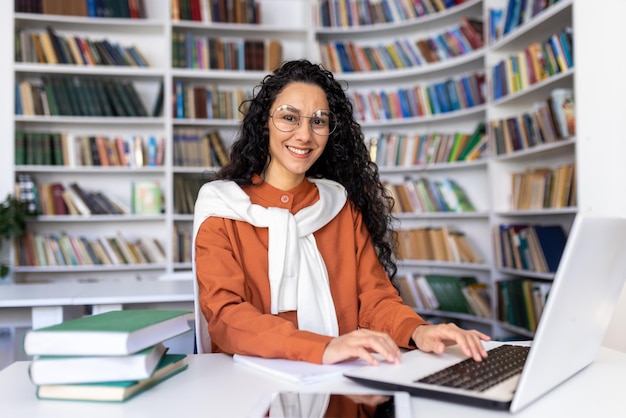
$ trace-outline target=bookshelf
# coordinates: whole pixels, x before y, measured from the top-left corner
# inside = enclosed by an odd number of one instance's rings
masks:
[[[449,39],[449,33],[458,33],[464,19],[483,20],[483,1],[470,0],[444,10],[420,16],[412,16],[395,8],[390,21],[368,24],[318,26],[316,35],[321,48],[321,61],[332,61],[333,50],[343,46],[359,51],[381,44],[390,54],[403,52],[402,45],[412,44],[418,59],[402,65],[389,66],[381,70],[337,71],[337,77],[346,81],[355,98],[357,112],[360,116],[365,138],[371,151],[375,146],[382,179],[393,188],[400,187],[407,182],[445,183],[448,179],[454,181],[465,191],[475,209],[467,211],[448,210],[404,210],[396,214],[398,230],[408,234],[413,231],[448,229],[461,232],[479,257],[478,262],[442,261],[441,257],[417,255],[399,262],[399,276],[435,275],[470,276],[485,284],[491,283],[492,247],[489,238],[491,205],[489,195],[489,169],[486,154],[471,161],[457,161],[453,158],[434,156],[444,152],[445,144],[460,134],[471,136],[481,123],[486,122],[487,104],[480,93],[485,71],[487,48],[485,44],[467,48],[461,53],[442,55],[435,61],[428,62],[425,53],[417,48],[418,41],[435,40],[441,53],[444,48],[439,39]],[[450,89],[450,79],[457,84],[455,91],[472,95],[471,89],[464,90],[462,79],[478,78],[478,82],[472,98],[457,97],[456,101],[461,103],[448,109],[438,109],[427,104],[416,111],[381,116],[374,110],[376,99],[400,96],[403,90],[411,93],[420,90],[428,94],[444,83]],[[446,311],[431,307],[417,306],[417,312],[434,321],[453,321],[491,333],[493,320],[462,312]],[[404,156],[409,145],[397,145],[416,141],[424,145],[418,149],[433,148],[433,156],[409,160],[387,155],[391,153]],[[335,16],[323,20],[330,22],[342,22]],[[468,45],[467,37],[462,37]]]
[[[171,20],[169,7],[146,0],[147,19],[130,22],[120,19],[94,19],[14,13],[11,4],[1,6],[8,24],[2,29],[6,39],[13,38],[13,25],[43,29],[52,24],[60,33],[77,32],[89,37],[105,36],[129,45],[135,43],[149,56],[152,66],[148,68],[56,66],[13,62],[12,57],[1,57],[9,76],[2,81],[6,91],[14,92],[14,81],[41,78],[43,74],[129,79],[141,86],[141,97],[149,109],[155,101],[161,80],[166,93],[173,90],[177,82],[206,86],[218,85],[223,90],[251,89],[266,71],[184,68],[172,64],[172,34],[181,32],[207,38],[281,40],[285,59],[305,56],[316,61],[324,57],[319,45],[341,42],[371,47],[378,42],[389,45],[402,38],[412,41],[437,35],[458,26],[463,15],[483,20],[485,46],[438,62],[387,68],[381,71],[337,72],[337,78],[346,81],[351,91],[367,97],[373,91],[393,92],[427,86],[481,72],[485,74],[484,103],[434,114],[411,114],[380,119],[366,118],[362,124],[367,142],[384,134],[427,135],[435,132],[472,134],[481,121],[486,124],[491,154],[468,162],[442,162],[434,164],[381,165],[382,179],[394,183],[425,178],[436,181],[452,178],[464,188],[477,209],[472,212],[399,213],[399,229],[446,227],[462,231],[485,262],[467,263],[414,259],[401,261],[399,273],[470,275],[491,288],[493,317],[483,319],[474,315],[430,310],[419,311],[429,318],[459,321],[464,326],[476,326],[497,337],[532,336],[532,332],[497,319],[496,288],[501,281],[520,277],[548,283],[553,275],[499,266],[492,236],[496,226],[506,223],[560,224],[567,232],[579,208],[623,210],[626,205],[615,196],[599,191],[596,161],[607,161],[600,169],[603,178],[614,178],[621,162],[602,154],[604,140],[621,150],[622,145],[612,132],[605,132],[600,140],[595,125],[612,126],[618,121],[585,116],[577,121],[578,136],[570,135],[555,142],[496,155],[495,133],[490,122],[520,115],[531,110],[536,102],[545,101],[554,89],[575,88],[578,115],[595,114],[588,104],[607,100],[589,86],[604,71],[586,59],[583,76],[577,66],[501,98],[493,99],[491,69],[499,62],[524,50],[531,42],[543,40],[567,26],[593,26],[579,14],[580,2],[561,0],[496,40],[489,39],[490,8],[506,8],[508,0],[469,0],[447,10],[418,17],[393,15],[394,22],[324,27],[316,23],[321,1],[268,0],[262,2],[263,24],[241,24],[179,20]],[[129,202],[131,181],[155,180],[163,184],[164,208],[162,215],[133,215],[81,218],[40,217],[32,226],[39,232],[124,230],[131,237],[152,233],[165,245],[166,263],[143,266],[49,268],[27,267],[14,269],[13,281],[24,282],[43,280],[153,278],[165,274],[190,271],[191,263],[175,259],[173,231],[191,228],[192,216],[176,209],[174,202],[176,178],[201,179],[208,167],[190,167],[173,161],[173,141],[165,141],[165,164],[138,169],[102,168],[17,167],[10,152],[0,155],[3,177],[12,179],[16,173],[26,172],[46,181],[76,179],[83,185],[110,192]],[[174,97],[165,93],[162,116],[135,118],[20,117],[9,111],[3,117],[11,139],[15,130],[25,128],[41,131],[61,129],[87,135],[94,133],[150,135],[171,139],[179,129],[217,131],[228,146],[237,128],[237,118],[199,119],[172,115]],[[515,210],[510,206],[511,174],[532,168],[553,167],[576,162],[578,204],[562,208]],[[600,38],[585,30],[583,50],[578,50],[580,40],[575,36],[577,57],[596,54],[591,45]],[[605,91],[613,88],[609,81],[602,80]],[[8,192],[12,187],[12,180],[1,187]],[[595,140],[576,140],[584,134]]]
[[[541,119],[535,111],[538,103],[545,103],[554,91],[570,89],[573,93],[575,70],[573,65],[544,72],[543,77],[532,69],[533,46],[551,44],[547,40],[565,28],[573,28],[574,1],[559,1],[532,16],[531,9],[527,9],[521,24],[512,23],[510,29],[498,39],[491,39],[486,58],[486,67],[490,74],[490,103],[487,110],[487,119],[494,152],[489,162],[490,191],[492,206],[490,225],[493,231],[498,231],[503,226],[513,226],[507,230],[513,243],[522,248],[519,252],[528,255],[512,263],[502,262],[502,239],[494,239],[494,262],[492,274],[493,292],[499,298],[506,299],[507,295],[502,295],[502,289],[508,289],[519,296],[508,305],[515,305],[515,301],[530,299],[533,291],[544,296],[555,273],[552,269],[545,269],[533,264],[530,250],[524,251],[524,245],[532,244],[535,227],[545,229],[546,225],[560,226],[567,235],[578,209],[578,193],[565,192],[569,197],[561,204],[548,199],[543,200],[541,191],[517,193],[513,178],[517,175],[534,171],[543,173],[543,180],[535,176],[539,189],[546,187],[546,179],[550,178],[556,184],[555,176],[545,175],[550,171],[556,172],[560,167],[575,166],[578,160],[576,131],[571,129],[555,136],[545,134],[542,141],[537,137],[534,143],[510,147],[507,152],[501,152],[502,146],[498,146],[499,137],[498,122],[505,120],[521,120],[520,115],[529,112],[540,125]],[[512,334],[532,337],[533,317],[539,315],[537,311],[529,313],[527,308],[518,305],[519,309],[527,313],[520,318],[513,318],[514,314],[498,309],[494,314],[494,333],[506,335]],[[512,71],[520,74],[518,78],[526,81],[509,82],[508,94],[499,96],[495,66],[512,60],[521,63],[530,63],[529,74],[522,75],[523,71]],[[508,2],[485,1],[486,16],[491,16],[491,9],[503,8],[502,28],[506,26]],[[522,282],[530,283],[531,290],[524,296]],[[570,190],[576,192],[577,186],[575,180]],[[580,172],[573,168],[572,172],[579,176]],[[548,59],[544,45],[544,58]],[[518,225],[531,226],[526,228]]]
[[[11,135],[20,132],[63,136],[63,144],[70,143],[72,165],[44,165],[37,151],[28,153],[29,161],[9,161],[10,177],[21,176],[37,185],[78,183],[85,190],[102,193],[130,208],[135,206],[133,188],[140,184],[155,183],[161,188],[162,209],[156,213],[140,214],[131,209],[129,213],[105,215],[40,215],[28,225],[34,237],[45,241],[54,234],[66,235],[72,239],[83,237],[92,243],[111,236],[119,236],[132,245],[142,237],[155,239],[162,248],[164,259],[157,262],[139,262],[135,259],[127,263],[62,265],[46,262],[39,265],[28,260],[12,267],[12,280],[17,283],[45,281],[152,279],[191,270],[188,246],[181,250],[176,234],[183,238],[191,230],[192,218],[189,209],[183,211],[174,199],[180,199],[177,188],[181,179],[198,183],[206,171],[214,169],[214,165],[193,166],[178,156],[175,141],[182,132],[194,131],[204,135],[215,132],[227,148],[238,127],[237,102],[250,93],[272,64],[268,61],[300,57],[311,41],[306,1],[273,0],[260,3],[253,14],[261,15],[261,22],[236,23],[215,19],[205,17],[206,9],[189,16],[188,1],[162,7],[161,1],[145,0],[145,16],[130,19],[109,13],[96,17],[18,12],[6,6],[7,16],[11,16],[11,39],[16,29],[24,33],[15,53],[20,56],[10,63],[12,84],[29,84],[27,91],[40,84],[43,89],[48,78],[83,82],[87,80],[132,83],[147,115],[117,114],[113,115],[72,112],[23,112],[10,117]],[[79,65],[75,63],[52,64],[36,62],[35,43],[30,42],[34,34],[50,36],[50,28],[61,39],[79,39],[94,44],[106,41],[114,45],[137,48],[150,65],[146,67],[111,65]],[[102,137],[113,142],[118,138],[133,145],[135,137],[143,137],[143,150],[136,153],[146,161],[138,164],[108,166],[92,164],[89,146],[80,141],[80,137]],[[206,51],[208,39],[222,42],[224,50],[238,48],[251,39],[261,43],[266,50],[260,67],[223,66],[229,52],[222,53],[222,67],[198,65],[197,57]],[[179,86],[188,90],[201,87],[216,94],[216,103],[233,101],[226,114],[221,107],[211,117],[195,118],[195,105],[169,93]],[[184,48],[204,40],[206,49],[194,48],[195,60],[189,59],[189,67],[179,64],[179,34],[189,36]],[[147,164],[153,140],[163,161]],[[32,140],[25,135],[31,148],[48,140]],[[291,15],[288,21],[282,19],[277,9]],[[160,93],[161,111],[154,111]],[[44,1],[42,7],[53,7],[52,3]],[[79,161],[87,154],[90,161]],[[16,256],[21,255],[27,251],[15,251]],[[176,4],[184,9],[171,10]],[[178,106],[184,110],[181,114],[176,113]],[[14,188],[11,180],[7,192]],[[41,253],[33,259],[42,260]]]

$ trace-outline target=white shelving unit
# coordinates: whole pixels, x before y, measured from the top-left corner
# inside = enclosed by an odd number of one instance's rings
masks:
[[[172,34],[179,31],[207,37],[257,39],[275,39],[281,42],[284,59],[302,57],[312,50],[312,29],[309,0],[271,0],[260,3],[263,23],[258,25],[177,21],[171,19],[169,2],[165,7],[160,0],[145,0],[146,19],[95,18],[16,13],[10,4],[2,6],[6,16],[11,16],[10,39],[14,37],[14,28],[43,31],[50,25],[58,35],[78,34],[92,40],[106,39],[124,46],[135,45],[152,64],[149,68],[102,66],[53,65],[16,62],[10,63],[11,85],[6,91],[14,92],[14,84],[24,80],[36,80],[47,75],[101,77],[132,80],[149,112],[157,97],[159,83],[163,82],[165,91],[162,116],[136,118],[45,116],[11,116],[7,124],[11,128],[6,137],[12,139],[16,130],[43,131],[63,131],[78,135],[154,135],[165,139],[165,161],[163,166],[132,169],[123,167],[90,167],[16,166],[13,160],[14,140],[9,140],[11,158],[7,165],[10,169],[7,175],[14,179],[16,173],[28,173],[40,184],[44,183],[77,181],[86,190],[97,190],[116,197],[130,206],[132,181],[155,180],[161,184],[164,201],[163,215],[41,216],[29,223],[29,230],[42,234],[62,231],[71,234],[97,237],[119,231],[130,240],[140,237],[155,237],[164,245],[168,262],[156,264],[45,267],[17,266],[12,267],[12,280],[17,283],[57,280],[147,280],[191,270],[191,263],[174,262],[173,228],[191,228],[192,215],[176,213],[174,207],[174,177],[179,176],[202,176],[208,167],[184,167],[174,165],[172,140],[175,129],[186,127],[218,131],[228,147],[232,142],[238,126],[238,119],[177,119],[172,113],[173,99],[169,93],[177,80],[200,85],[219,85],[220,89],[252,89],[266,73],[262,71],[234,71],[175,68],[172,63]],[[14,114],[12,105],[3,113]],[[14,55],[6,53],[11,62]]]
[[[395,89],[481,71],[486,74],[488,87],[490,67],[510,53],[518,52],[534,40],[541,40],[562,28],[584,20],[588,27],[596,27],[576,14],[580,4],[574,0],[562,0],[495,43],[488,44],[488,9],[506,6],[507,0],[469,0],[450,10],[425,17],[394,23],[346,28],[325,28],[317,26],[318,0],[263,0],[263,25],[242,25],[171,21],[168,7],[158,0],[145,0],[149,18],[144,20],[94,19],[16,14],[8,2],[0,6],[1,20],[6,23],[1,29],[5,39],[12,39],[14,25],[43,29],[50,24],[60,33],[76,32],[95,38],[99,36],[137,45],[153,64],[151,68],[82,67],[13,63],[11,53],[1,57],[0,63],[9,76],[0,81],[11,100],[4,100],[0,117],[7,128],[7,153],[0,153],[0,171],[7,180],[0,182],[0,192],[10,192],[15,173],[24,171],[47,181],[77,179],[84,184],[130,199],[130,182],[134,179],[157,179],[162,182],[166,209],[162,216],[136,216],[75,218],[41,217],[31,226],[38,231],[92,231],[96,234],[115,229],[130,235],[155,234],[166,246],[168,261],[173,259],[172,231],[176,227],[191,227],[192,216],[175,213],[173,203],[173,181],[176,176],[202,176],[206,168],[174,166],[172,158],[172,137],[175,128],[184,127],[217,129],[229,145],[239,127],[236,120],[199,120],[174,118],[170,111],[173,104],[171,94],[165,95],[163,116],[155,118],[122,118],[22,117],[12,116],[14,82],[51,74],[122,78],[135,80],[148,109],[154,101],[159,81],[163,80],[166,93],[171,91],[176,81],[215,84],[228,88],[252,88],[266,73],[258,71],[244,72],[173,68],[171,64],[171,34],[176,31],[187,31],[198,35],[231,38],[281,39],[285,59],[307,57],[315,61],[321,58],[317,44],[337,40],[370,43],[425,36],[457,24],[461,16],[481,17],[485,26],[486,47],[457,58],[411,68],[361,73],[337,73],[335,78],[345,81],[350,90],[366,92],[373,89]],[[559,223],[568,230],[579,208],[515,211],[510,209],[510,173],[532,167],[577,162],[580,207],[597,209],[609,199],[595,190],[592,155],[598,155],[597,148],[584,137],[584,142],[572,137],[555,143],[470,163],[441,164],[422,167],[381,167],[381,175],[386,180],[399,181],[407,177],[454,178],[465,188],[478,210],[474,213],[399,214],[399,227],[406,228],[447,225],[465,232],[486,262],[476,265],[406,260],[400,263],[400,271],[475,276],[492,287],[492,307],[496,310],[495,284],[498,280],[512,276],[551,280],[550,274],[496,268],[492,236],[493,227],[503,222]],[[25,127],[37,130],[61,129],[79,133],[110,133],[153,134],[166,137],[166,164],[162,167],[141,169],[95,168],[15,167],[13,160],[14,130]],[[544,100],[552,89],[576,86],[579,132],[593,137],[590,114],[586,99],[599,100],[582,80],[594,79],[592,64],[584,61],[587,74],[580,76],[579,57],[593,54],[588,30],[580,35],[575,27],[576,68],[531,86],[525,90],[497,100],[486,91],[487,104],[431,117],[415,117],[362,123],[366,140],[385,132],[420,134],[434,131],[471,133],[478,123],[506,117],[530,110],[535,101]],[[190,270],[191,264],[168,262],[163,265],[57,269],[53,268],[23,267],[13,269],[15,282],[55,279],[146,279]],[[497,321],[496,317],[485,319],[468,315],[424,310],[423,315],[457,320],[465,326],[476,326],[498,337],[512,335],[532,336],[529,332]],[[586,50],[578,51],[579,36],[584,37]],[[609,171],[620,165],[611,159],[611,164],[603,169]],[[624,203],[609,201],[618,210],[623,210]],[[582,86],[585,97],[577,95]]]
[[[500,155],[494,155],[489,159],[490,197],[491,202],[490,225],[493,230],[501,224],[528,224],[535,225],[560,224],[568,234],[579,207],[569,207],[557,209],[521,210],[512,209],[511,200],[511,174],[541,167],[556,168],[561,165],[577,163],[576,137],[571,136],[558,141]],[[487,47],[486,66],[489,75],[491,67],[508,56],[524,50],[533,41],[541,42],[567,26],[573,27],[574,0],[561,0],[532,18],[527,17],[526,22]],[[487,110],[487,121],[498,120],[519,115],[532,110],[533,103],[547,100],[552,90],[559,88],[573,88],[575,69],[570,69],[531,85],[527,88],[494,101],[492,92],[489,92],[490,101]],[[543,273],[507,268],[500,268],[494,263],[492,274],[492,284],[495,293],[498,281],[514,278],[521,278],[549,282],[554,278],[554,273]],[[494,335],[507,335],[511,334],[532,337],[532,331],[497,320],[497,315],[494,319]],[[485,0],[485,22],[488,22],[488,8],[502,6],[503,2],[495,0]],[[574,31],[575,41],[579,31]],[[494,133],[490,132],[493,141]]]

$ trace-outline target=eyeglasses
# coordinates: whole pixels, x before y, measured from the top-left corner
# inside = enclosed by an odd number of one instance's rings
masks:
[[[302,118],[308,118],[311,129],[316,134],[322,136],[328,136],[336,129],[336,120],[334,115],[331,111],[320,109],[315,111],[312,116],[301,116],[299,110],[290,105],[281,105],[275,109],[273,113],[270,117],[275,127],[282,132],[291,132],[297,129],[302,124]]]

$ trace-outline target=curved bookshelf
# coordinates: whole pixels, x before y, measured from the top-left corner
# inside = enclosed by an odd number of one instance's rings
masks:
[[[457,16],[467,12],[473,8],[477,8],[482,4],[483,0],[467,0],[460,4],[442,11],[410,19],[384,23],[380,23],[347,27],[326,27],[318,24],[316,28],[316,33],[320,35],[343,36],[347,31],[357,34],[370,34],[375,35],[382,32],[397,31],[405,32],[415,28],[420,25],[429,24],[435,24],[443,19]]]

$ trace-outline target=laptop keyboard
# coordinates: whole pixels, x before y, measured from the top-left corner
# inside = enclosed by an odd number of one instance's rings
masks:
[[[489,356],[481,362],[477,362],[470,358],[441,370],[416,381],[420,383],[425,383],[477,391],[481,392],[521,372],[528,354],[530,347],[506,344],[487,351]]]

